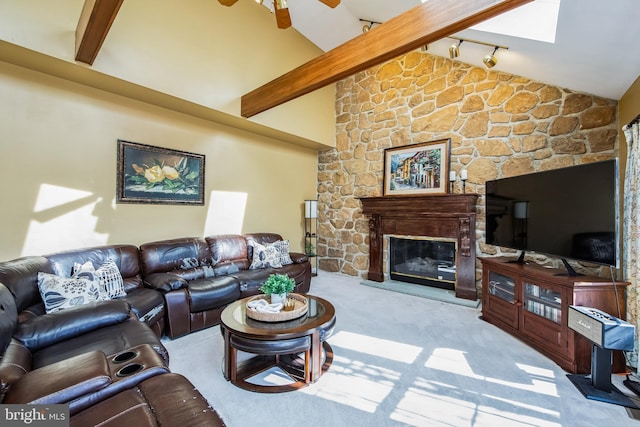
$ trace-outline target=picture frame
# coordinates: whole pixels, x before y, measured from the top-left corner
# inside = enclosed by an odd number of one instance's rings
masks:
[[[204,205],[205,159],[204,155],[178,150],[159,147],[118,139],[116,202],[121,203],[192,205]]]
[[[450,156],[450,139],[441,139],[433,141],[418,143],[406,146],[389,148],[384,150],[384,184],[383,196],[406,195],[414,195],[447,194],[449,190],[448,180]]]

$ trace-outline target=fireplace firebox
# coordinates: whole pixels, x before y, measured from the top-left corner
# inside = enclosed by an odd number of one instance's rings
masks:
[[[368,281],[385,282],[385,272],[383,268],[385,263],[384,252],[384,243],[389,236],[420,236],[424,237],[450,239],[455,241],[455,297],[473,300],[478,298],[475,276],[475,229],[477,194],[445,194],[445,195],[374,197],[360,199],[362,206],[362,213],[369,217],[369,262]]]
[[[456,241],[452,240],[394,236],[389,237],[389,271],[391,279],[410,283],[441,288],[451,290],[455,290],[456,272]]]

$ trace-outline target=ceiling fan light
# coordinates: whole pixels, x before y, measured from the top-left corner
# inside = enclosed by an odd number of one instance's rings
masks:
[[[290,28],[292,24],[291,19],[286,0],[274,0],[273,4],[274,6],[274,10],[278,29],[285,29]]]

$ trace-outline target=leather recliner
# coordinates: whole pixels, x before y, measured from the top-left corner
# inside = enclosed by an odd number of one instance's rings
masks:
[[[19,322],[15,297],[7,287],[0,283],[0,404],[68,404],[71,416],[70,425],[77,426],[95,425],[112,426],[128,425],[145,426],[171,425],[192,426],[225,426],[224,422],[189,381],[180,375],[169,373],[168,362],[147,344],[139,345],[109,356],[98,350],[86,351],[91,345],[79,346],[71,340],[80,339],[102,348],[110,347],[103,341],[106,337],[94,334],[99,330],[110,329],[108,336],[126,346],[128,341],[122,339],[128,332],[110,328],[128,324],[147,331],[152,339],[157,339],[152,330],[122,308],[129,306],[125,301],[107,301],[89,306],[93,321],[88,317],[78,317],[77,313],[81,306],[46,315],[36,317],[36,324],[29,318],[23,323],[29,326],[24,330]],[[65,354],[54,357],[31,357],[55,346],[55,342],[62,342]],[[45,327],[41,324],[45,321],[53,323]],[[11,336],[15,335],[23,341]]]

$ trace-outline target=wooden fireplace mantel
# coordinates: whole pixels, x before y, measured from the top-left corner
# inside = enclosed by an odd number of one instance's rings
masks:
[[[456,297],[473,300],[477,300],[475,273],[475,230],[477,194],[453,194],[447,195],[412,196],[396,196],[361,198],[363,214],[369,216],[369,244],[370,252],[368,280],[384,282],[383,261],[383,235],[429,236],[427,237],[457,239],[457,264],[455,291]]]

